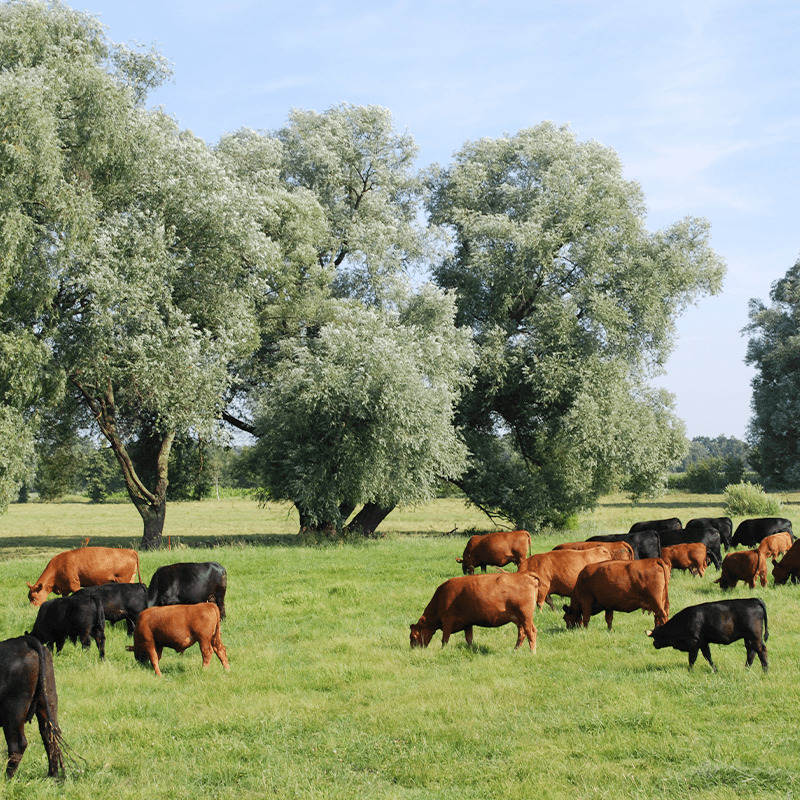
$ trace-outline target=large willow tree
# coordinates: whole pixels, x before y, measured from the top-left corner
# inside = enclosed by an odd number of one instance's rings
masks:
[[[719,291],[725,267],[709,246],[707,223],[690,217],[652,234],[645,226],[645,207],[640,186],[624,178],[617,154],[595,142],[580,142],[568,128],[546,123],[511,136],[466,143],[452,164],[432,177],[431,221],[451,230],[453,250],[435,266],[434,280],[458,295],[458,323],[471,331],[479,355],[472,387],[462,398],[457,418],[472,454],[471,468],[459,483],[473,502],[518,524],[533,527],[592,504],[601,493],[622,485],[638,493],[656,486],[668,467],[680,456],[684,436],[667,395],[649,387],[647,381],[662,367],[674,340],[676,317],[700,295]]]
[[[84,414],[74,424],[93,424],[108,441],[121,467],[129,494],[144,522],[143,548],[159,546],[163,529],[170,448],[177,434],[208,429],[221,412],[222,398],[229,384],[228,364],[256,343],[252,296],[266,290],[265,264],[274,262],[274,248],[252,221],[260,205],[239,188],[210,149],[163,114],[144,110],[145,93],[166,75],[161,57],[113,45],[96,19],[60,4],[27,1],[0,4],[0,343],[4,355],[1,380],[11,388],[5,394],[0,425],[22,426],[25,410],[39,403],[59,404],[64,391],[74,393]],[[152,448],[149,484],[139,475],[128,448],[145,432],[158,445]]]

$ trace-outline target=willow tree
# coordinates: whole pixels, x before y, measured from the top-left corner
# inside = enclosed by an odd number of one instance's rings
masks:
[[[252,222],[258,206],[226,172],[211,149],[162,113],[144,110],[147,91],[167,75],[162,58],[151,52],[132,51],[109,42],[101,25],[90,15],[74,12],[61,4],[26,1],[2,4],[0,17],[0,128],[3,132],[0,184],[3,343],[25,351],[24,369],[30,385],[39,384],[38,399],[58,403],[58,390],[73,392],[83,406],[85,420],[98,426],[121,466],[129,496],[144,520],[143,548],[157,547],[163,531],[170,448],[177,434],[212,426],[229,383],[228,364],[255,342],[252,296],[265,290],[264,265],[273,259],[273,247]],[[150,486],[139,476],[127,449],[143,428],[158,438]]]
[[[719,292],[725,267],[709,245],[707,223],[689,217],[662,231],[649,232],[645,225],[645,206],[640,186],[622,177],[622,166],[614,151],[595,142],[579,142],[569,128],[545,123],[510,136],[467,142],[451,165],[432,174],[431,220],[451,231],[453,248],[434,268],[434,282],[458,294],[458,324],[471,331],[478,353],[473,385],[461,400],[457,417],[472,455],[471,467],[459,483],[473,502],[522,526],[535,527],[591,505],[602,492],[625,485],[638,494],[654,487],[682,452],[683,426],[673,413],[671,398],[647,384],[662,367],[675,338],[675,321],[683,309],[702,294]]]

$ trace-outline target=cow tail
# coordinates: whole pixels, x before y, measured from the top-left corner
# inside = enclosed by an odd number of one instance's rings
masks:
[[[44,649],[41,643],[34,636],[26,636],[25,640],[29,647],[37,652],[39,663],[39,671],[36,688],[33,695],[26,719],[29,724],[32,720],[37,706],[41,701],[45,709],[46,723],[46,735],[59,772],[64,772],[63,740],[61,731],[56,720],[52,719],[50,712],[50,704],[47,692],[46,671],[46,662]]]
[[[758,602],[759,602],[762,608],[764,617],[764,631],[763,638],[766,643],[769,635],[768,631],[767,616],[767,610],[766,605],[762,599],[758,598]]]
[[[528,550],[528,556],[529,558],[532,554],[531,537],[530,533],[526,531],[527,535],[528,545],[527,552]]]
[[[664,574],[664,578],[665,582],[664,591],[662,602],[662,605],[665,611],[667,618],[669,618],[670,614],[668,588],[671,575],[671,565],[660,559],[662,563],[662,567]]]
[[[138,582],[141,583],[140,563],[139,558],[138,552],[134,550],[134,551],[136,558],[136,568],[135,575],[138,576]]]

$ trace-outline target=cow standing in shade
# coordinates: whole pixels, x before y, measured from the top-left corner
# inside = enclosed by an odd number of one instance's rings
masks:
[[[109,582],[132,583],[139,570],[139,560],[136,551],[129,549],[102,547],[85,547],[60,553],[52,558],[35,584],[27,583],[29,590],[28,596],[30,603],[37,607],[43,603],[51,592],[66,595],[76,591],[82,587],[99,585]]]
[[[225,598],[227,587],[227,572],[218,562],[185,562],[159,567],[154,574],[148,587],[148,600],[150,606],[164,606],[180,604],[191,604],[213,602],[218,606],[221,619],[225,619]]]
[[[447,643],[451,634],[464,630],[467,644],[471,646],[473,641],[473,626],[497,627],[513,622],[518,628],[517,649],[527,637],[531,651],[536,652],[536,628],[532,620],[537,602],[539,580],[536,574],[525,572],[483,574],[451,578],[439,586],[418,621],[410,626],[410,647],[427,647],[436,631],[442,629],[442,647]]]
[[[488,565],[502,567],[513,562],[518,568],[521,561],[528,556],[530,549],[530,535],[528,531],[522,530],[515,531],[504,531],[472,536],[465,547],[462,557],[455,560],[462,565],[462,572],[466,575],[474,574],[475,568],[480,568],[485,573]]]
[[[52,657],[33,636],[25,635],[0,642],[0,723],[3,727],[8,749],[6,777],[11,778],[16,771],[28,744],[24,729],[25,722],[30,722],[35,714],[48,760],[48,776],[57,777],[63,768],[61,745],[62,739],[57,717],[57,707],[58,703]]]
[[[702,652],[714,672],[718,671],[712,660],[709,644],[726,645],[744,638],[747,654],[746,666],[750,667],[757,654],[761,662],[764,673],[768,671],[767,649],[764,643],[768,638],[767,611],[764,602],[760,598],[727,600],[705,603],[688,607],[679,612],[666,623],[647,632],[657,649],[671,647],[689,654],[689,671],[693,668],[698,652]]]

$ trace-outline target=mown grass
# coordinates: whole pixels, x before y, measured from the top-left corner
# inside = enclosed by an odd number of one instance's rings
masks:
[[[140,554],[146,582],[157,566],[183,560],[218,560],[228,569],[229,587],[223,635],[232,667],[226,674],[217,660],[204,672],[196,646],[182,656],[165,650],[162,680],[133,661],[123,629],[108,629],[107,660],[69,645],[55,658],[62,727],[74,758],[63,785],[47,779],[44,752],[34,724],[27,727],[30,746],[14,781],[0,787],[0,796],[12,798],[265,798],[543,798],[691,796],[695,798],[790,797],[800,793],[797,656],[800,646],[800,591],[797,587],[737,588],[731,596],[763,596],[769,611],[770,673],[744,669],[745,646],[712,647],[718,675],[701,660],[690,674],[685,653],[654,649],[645,635],[653,617],[617,613],[611,633],[598,615],[587,630],[566,632],[560,613],[537,614],[538,652],[514,651],[515,629],[475,629],[475,649],[467,648],[460,633],[441,649],[438,634],[428,650],[410,650],[407,633],[440,582],[456,574],[464,538],[441,533],[492,526],[454,499],[390,516],[387,538],[358,545],[297,546],[295,521],[286,507],[264,510],[242,499],[172,505],[167,515],[171,550]],[[139,541],[138,517],[126,506],[16,505],[0,521],[0,639],[29,630],[36,615],[26,600],[25,581],[36,578],[51,554],[82,543],[128,545]],[[571,534],[548,533],[534,539],[534,552],[602,530],[621,531],[637,519],[720,515],[719,497],[671,496],[633,508],[622,498],[610,498]],[[671,609],[720,597],[713,568],[703,580],[676,572],[671,583]]]

